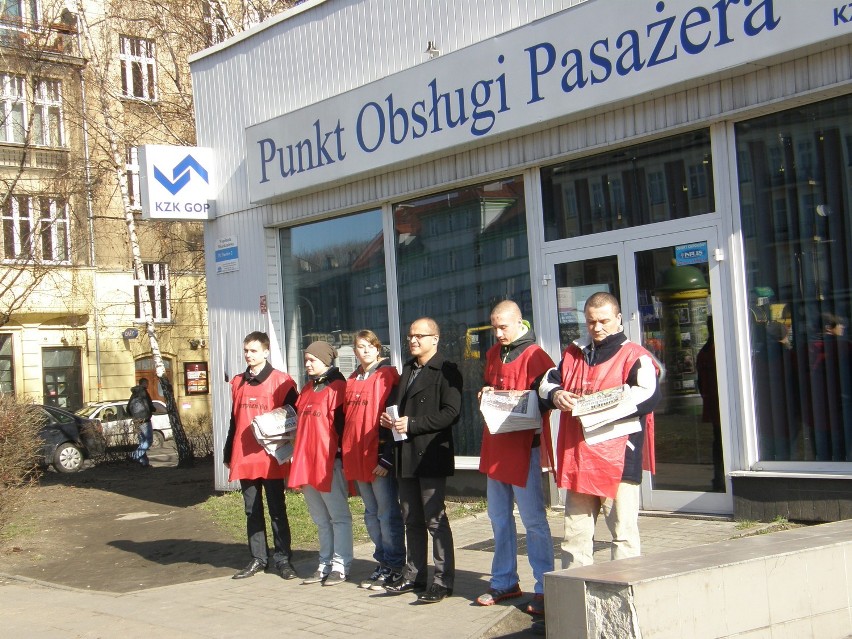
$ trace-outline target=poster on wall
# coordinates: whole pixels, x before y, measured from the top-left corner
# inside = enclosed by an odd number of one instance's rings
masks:
[[[184,382],[187,395],[193,395],[208,394],[209,390],[208,377],[208,362],[186,362],[184,365]]]

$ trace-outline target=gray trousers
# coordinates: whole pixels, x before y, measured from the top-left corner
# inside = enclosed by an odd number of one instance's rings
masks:
[[[400,502],[405,529],[407,548],[407,563],[403,573],[406,579],[426,584],[428,578],[427,561],[428,534],[432,536],[433,558],[435,569],[433,583],[452,589],[454,584],[455,570],[454,551],[452,533],[445,509],[445,499],[446,477],[401,478],[398,480]]]

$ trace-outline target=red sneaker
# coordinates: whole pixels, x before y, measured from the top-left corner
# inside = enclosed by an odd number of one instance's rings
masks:
[[[518,583],[507,589],[499,589],[489,588],[488,592],[478,597],[476,601],[480,606],[489,606],[503,600],[523,596],[523,593]]]

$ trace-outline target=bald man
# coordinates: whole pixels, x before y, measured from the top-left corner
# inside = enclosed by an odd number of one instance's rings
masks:
[[[476,600],[482,606],[492,605],[502,600],[522,596],[517,566],[517,533],[513,509],[516,501],[526,533],[528,557],[535,580],[534,595],[525,608],[529,614],[540,615],[544,614],[543,574],[554,569],[554,555],[542,488],[541,430],[548,427],[548,413],[544,412],[540,428],[492,435],[488,429],[484,427],[479,470],[487,475],[487,492],[488,512],[494,534],[495,546],[489,590]],[[535,342],[535,335],[529,323],[524,320],[517,303],[507,300],[496,305],[491,314],[491,326],[497,342],[487,352],[483,392],[491,390],[537,390],[540,380],[554,365],[553,361]]]

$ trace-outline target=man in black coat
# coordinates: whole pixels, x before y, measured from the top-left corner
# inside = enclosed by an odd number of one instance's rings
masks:
[[[458,422],[461,408],[462,376],[455,364],[444,360],[437,352],[440,335],[438,324],[432,318],[421,318],[412,323],[406,340],[413,358],[404,364],[399,384],[391,399],[393,405],[381,417],[382,426],[393,429],[398,440],[396,447],[396,465],[402,514],[406,531],[407,563],[400,578],[384,587],[392,595],[419,591],[418,602],[435,603],[452,594],[455,573],[453,539],[445,508],[446,477],[454,474],[453,426]],[[432,538],[435,569],[432,585],[427,589],[427,531]],[[399,415],[392,415],[394,405]]]

